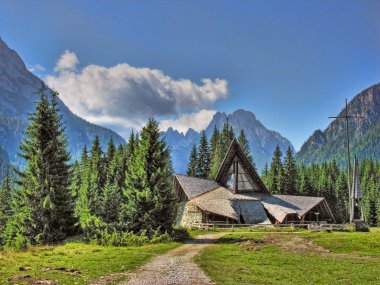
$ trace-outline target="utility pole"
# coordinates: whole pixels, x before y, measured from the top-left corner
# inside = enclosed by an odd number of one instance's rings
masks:
[[[345,121],[346,144],[347,152],[347,184],[349,193],[349,197],[350,197],[351,197],[350,193],[351,189],[350,170],[351,169],[350,160],[350,149],[349,128],[349,119],[362,119],[366,118],[362,116],[357,116],[349,115],[348,112],[348,106],[347,99],[345,99],[345,111],[343,116],[331,117],[328,118],[339,119],[344,119]],[[352,209],[353,205],[351,205],[352,202],[350,198],[349,198],[350,210],[350,222],[354,221],[353,220],[353,214]]]

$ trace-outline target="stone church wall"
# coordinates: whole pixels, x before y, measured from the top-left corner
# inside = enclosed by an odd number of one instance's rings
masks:
[[[203,215],[199,208],[195,205],[190,202],[183,202],[179,203],[178,208],[176,220],[176,225],[179,225],[185,227],[192,227],[193,223],[201,223],[202,221]]]

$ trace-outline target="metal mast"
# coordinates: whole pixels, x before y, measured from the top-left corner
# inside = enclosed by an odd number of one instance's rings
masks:
[[[349,119],[353,118],[354,119],[363,119],[366,117],[360,116],[353,116],[348,114],[348,106],[347,99],[345,99],[345,111],[343,116],[331,117],[328,118],[339,119],[344,119],[345,121],[346,144],[347,152],[347,162],[346,160],[347,166],[347,184],[349,193],[349,197],[351,197],[350,193],[351,189],[350,171],[351,167],[350,162],[350,149],[349,128]],[[351,202],[352,204],[351,198],[349,198],[350,208],[350,222],[354,221],[353,220],[353,216],[352,207]]]

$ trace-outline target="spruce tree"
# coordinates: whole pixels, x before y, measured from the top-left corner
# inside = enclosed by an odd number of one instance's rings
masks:
[[[132,161],[134,156],[135,150],[138,146],[138,140],[139,142],[138,136],[134,134],[133,130],[132,129],[126,148],[126,164],[128,169],[128,166],[131,162]]]
[[[142,130],[138,145],[134,150],[134,154],[128,167],[126,177],[126,187],[124,193],[126,199],[126,203],[123,207],[122,223],[125,225],[126,230],[130,230],[134,232],[140,232],[145,230],[150,235],[159,228],[161,231],[170,230],[174,221],[175,195],[172,187],[172,183],[171,179],[172,171],[170,156],[170,151],[164,139],[160,138],[160,134],[157,121],[150,119]]]
[[[249,144],[249,143],[246,137],[243,129],[241,129],[238,139],[238,142],[243,151],[257,172],[257,169],[254,161],[250,151]]]
[[[88,146],[84,145],[81,156],[80,167],[80,185],[78,189],[76,197],[75,212],[76,217],[79,219],[80,223],[83,223],[84,216],[90,212],[89,208],[89,204],[90,196],[89,198],[90,180],[91,171],[90,166],[90,160],[88,154],[87,147]]]
[[[197,150],[195,144],[194,144],[190,155],[189,162],[187,170],[187,174],[188,176],[197,177],[197,169],[198,157]]]
[[[310,179],[308,171],[305,165],[302,163],[299,168],[297,172],[297,183],[298,181],[297,192],[301,195],[306,196],[310,196],[312,192],[312,188]]]
[[[269,173],[268,182],[270,191],[274,194],[282,194],[283,192],[283,167],[281,157],[282,157],[282,153],[278,145],[276,147],[273,155]]]
[[[80,189],[82,182],[82,177],[80,163],[77,161],[75,161],[72,167],[71,173],[70,186],[70,190],[72,194],[73,200],[76,201],[78,197],[80,190]]]
[[[263,169],[262,170],[261,175],[261,179],[266,187],[269,188],[268,182],[268,178],[269,172],[268,163],[266,162]]]
[[[112,137],[111,137],[109,141],[107,150],[106,159],[106,164],[108,164],[109,165],[112,161],[114,157],[116,150]]]
[[[196,170],[199,177],[202,178],[208,178],[210,171],[210,155],[208,143],[205,131],[202,131],[199,145],[198,150],[198,158]]]
[[[125,175],[127,164],[127,158],[126,149],[123,145],[119,145],[118,149],[117,150],[117,157],[116,168],[115,180],[117,183],[121,192],[122,192],[122,188],[123,190],[125,186]]]
[[[216,146],[211,158],[211,164],[209,176],[208,178],[211,179],[215,179],[219,170],[223,158],[222,153],[222,146],[219,142]]]
[[[293,153],[290,147],[288,147],[286,154],[284,163],[283,182],[283,193],[289,195],[295,195],[297,192],[297,168]]]
[[[10,175],[9,170],[7,170],[0,189],[0,245],[4,244],[3,243],[2,233],[3,233],[6,225],[13,213],[11,205],[12,201],[11,192],[12,192],[12,188]]]
[[[90,213],[96,216],[99,216],[101,212],[101,198],[105,183],[106,177],[106,173],[105,171],[103,153],[100,144],[99,138],[100,137],[96,136],[93,142],[92,147],[90,152],[89,165],[89,183],[87,191],[88,191],[88,200]]]
[[[16,229],[7,229],[10,235],[6,238],[11,244],[15,237],[11,232],[16,232],[20,235],[29,236],[32,243],[50,243],[60,241],[70,234],[75,222],[73,214],[73,201],[71,192],[69,188],[70,170],[69,164],[70,156],[67,150],[67,142],[59,113],[57,92],[50,91],[50,101],[46,86],[42,86],[39,90],[40,100],[37,104],[35,112],[29,117],[30,123],[26,131],[26,136],[20,145],[21,157],[26,160],[26,170],[17,172],[20,195],[15,195],[22,201],[15,201],[19,206],[20,216],[23,220],[18,222],[23,227]],[[16,217],[10,224],[15,226]]]
[[[348,222],[349,218],[349,206],[348,202],[349,198],[349,193],[347,187],[347,178],[345,174],[345,171],[341,171],[337,181],[336,182],[335,186],[335,190],[337,202],[335,209],[333,207],[334,212],[334,216],[336,217],[338,223],[341,223]]]
[[[228,122],[223,125],[222,131],[220,137],[221,135],[220,145],[221,143],[221,156],[222,156],[220,160],[222,161],[224,157],[224,156],[227,152],[230,145],[235,136],[232,128]]]
[[[210,141],[210,155],[211,159],[213,157],[216,150],[217,145],[220,143],[220,135],[219,131],[216,126],[215,124],[214,127],[212,135]]]
[[[101,209],[101,217],[103,221],[109,224],[115,224],[117,223],[119,219],[119,215],[121,207],[121,201],[122,195],[121,190],[118,185],[116,181],[112,182],[111,181],[107,181],[104,188],[101,204],[102,208]]]

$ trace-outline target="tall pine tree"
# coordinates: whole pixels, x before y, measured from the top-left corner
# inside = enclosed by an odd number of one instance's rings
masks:
[[[175,195],[172,186],[171,178],[172,170],[170,156],[170,150],[164,140],[160,138],[160,134],[157,121],[150,119],[146,125],[142,129],[140,138],[138,141],[138,147],[135,148],[133,156],[127,170],[125,193],[126,203],[123,207],[122,221],[127,230],[131,230],[135,232],[147,231],[148,234],[152,234],[156,229],[166,230],[170,230],[174,221]]]
[[[194,144],[189,158],[189,162],[187,170],[187,175],[189,176],[196,177],[198,176],[197,171],[198,156],[197,151],[195,144]]]
[[[12,215],[13,214],[12,205],[11,207],[12,199],[11,195],[12,189],[11,180],[9,170],[7,170],[0,189],[0,246],[1,244],[2,246],[3,242],[2,234],[8,221]]]
[[[40,100],[36,106],[36,110],[29,118],[30,122],[26,132],[26,136],[20,145],[21,157],[26,160],[26,170],[17,172],[18,177],[19,192],[16,196],[19,214],[15,212],[9,223],[7,241],[10,246],[21,235],[29,238],[31,243],[52,243],[62,240],[71,233],[75,222],[74,216],[73,197],[69,188],[70,170],[69,164],[70,156],[67,150],[67,142],[59,113],[58,105],[57,92],[51,91],[49,95],[46,87],[42,86],[39,90]]]
[[[243,129],[241,129],[238,139],[238,142],[240,146],[244,152],[247,157],[250,161],[254,168],[257,170],[256,166],[250,151],[249,144],[249,143],[246,137]]]
[[[210,171],[210,156],[209,147],[206,134],[205,131],[202,131],[199,145],[198,150],[197,168],[196,169],[197,173],[200,178],[208,178]]]
[[[288,147],[286,154],[284,163],[283,182],[283,193],[289,195],[293,195],[297,194],[297,166],[294,158],[293,153],[290,147]]]
[[[214,127],[212,135],[210,141],[210,154],[211,158],[213,157],[216,150],[217,146],[220,142],[220,133],[215,124]]]
[[[282,157],[282,153],[278,145],[277,145],[275,149],[270,167],[269,175],[268,180],[269,190],[270,190],[272,194],[282,194],[283,192],[283,172]]]

